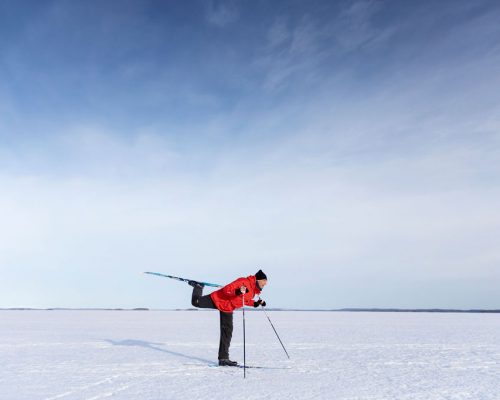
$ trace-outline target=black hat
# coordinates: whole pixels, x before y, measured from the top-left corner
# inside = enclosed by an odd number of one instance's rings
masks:
[[[265,273],[261,270],[259,270],[255,275],[256,279],[259,280],[263,280],[263,279],[267,280],[267,277]]]

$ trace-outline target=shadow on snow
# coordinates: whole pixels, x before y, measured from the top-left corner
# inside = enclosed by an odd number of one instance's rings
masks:
[[[218,365],[210,360],[205,359],[190,355],[165,349],[160,347],[164,343],[158,343],[150,342],[139,340],[130,340],[132,339],[118,341],[107,339],[103,340],[115,346],[132,346],[141,347],[162,352],[179,357],[187,359],[201,362],[210,366]]]

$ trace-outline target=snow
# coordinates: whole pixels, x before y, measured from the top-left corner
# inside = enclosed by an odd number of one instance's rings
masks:
[[[30,400],[165,399],[362,399],[371,400],[404,399],[500,399],[500,316],[496,314],[375,313],[319,312],[268,312],[291,357],[288,361],[264,313],[259,311],[246,313],[247,341],[247,364],[266,368],[247,370],[247,378],[243,379],[243,369],[213,366],[217,360],[218,338],[218,313],[214,311],[0,311],[0,400]],[[243,362],[242,312],[235,312],[231,358]]]

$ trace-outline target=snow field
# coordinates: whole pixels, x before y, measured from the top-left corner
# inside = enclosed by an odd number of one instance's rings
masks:
[[[310,399],[369,400],[500,399],[500,316],[496,314],[378,313],[314,312],[268,312],[291,357],[287,359],[265,315],[259,311],[246,313],[247,341],[247,364],[264,368],[247,370],[247,378],[243,380],[243,369],[216,366],[219,334],[219,320],[217,311],[0,311],[0,359],[2,366],[0,374],[0,400],[24,400],[171,399]],[[243,362],[242,312],[235,312],[231,358]]]

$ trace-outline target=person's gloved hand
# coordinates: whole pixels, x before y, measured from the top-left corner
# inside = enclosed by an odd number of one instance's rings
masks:
[[[266,306],[266,302],[264,300],[260,299],[258,301],[254,302],[254,308],[257,308],[260,304],[263,308],[264,307]]]
[[[246,293],[247,292],[247,288],[243,285],[235,291],[235,293],[238,297],[239,296]]]

